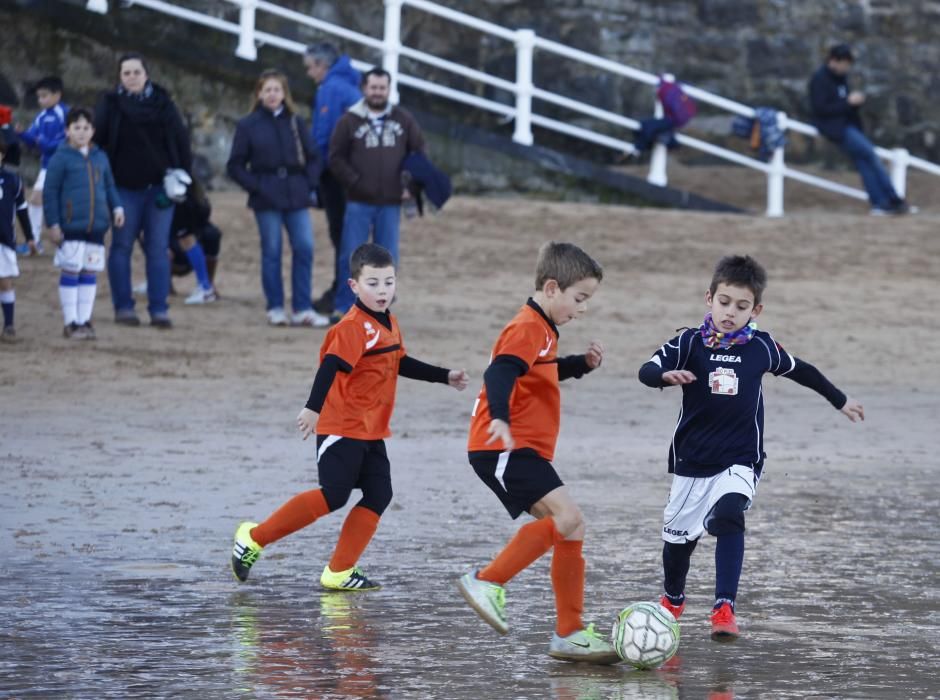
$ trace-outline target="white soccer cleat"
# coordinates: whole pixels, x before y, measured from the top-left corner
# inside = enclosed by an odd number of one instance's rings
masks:
[[[477,571],[472,571],[462,576],[457,582],[458,588],[467,602],[480,616],[484,620],[499,633],[505,635],[508,631],[508,625],[505,614],[505,589],[500,585],[477,578]]]
[[[612,645],[595,632],[594,624],[590,624],[585,628],[574,632],[564,637],[554,633],[549,648],[548,654],[555,659],[574,662],[583,662],[606,665],[612,664],[622,661]]]
[[[200,305],[210,303],[216,301],[218,297],[214,289],[215,288],[205,289],[201,287],[197,287],[183,302],[187,305]]]

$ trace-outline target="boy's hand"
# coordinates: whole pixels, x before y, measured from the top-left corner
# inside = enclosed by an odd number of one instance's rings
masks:
[[[849,397],[847,399],[845,404],[840,410],[851,422],[864,421],[864,408],[859,402]]]
[[[36,256],[38,253],[38,249],[35,240],[28,240],[27,244],[29,252],[29,256]]]
[[[125,214],[123,208],[118,208],[114,210],[113,216],[114,226],[118,228],[124,227],[125,219]]]
[[[459,391],[463,391],[469,384],[469,376],[465,370],[461,369],[462,370],[450,370],[448,374],[448,384]]]
[[[604,348],[600,341],[592,340],[590,343],[585,356],[586,362],[589,368],[593,370],[599,367],[602,363]]]
[[[697,380],[693,372],[686,370],[674,370],[665,372],[662,375],[662,382],[669,385],[682,385],[691,383]]]
[[[55,245],[60,246],[63,240],[64,236],[60,226],[56,224],[52,226],[48,229],[51,239]]]
[[[302,439],[306,440],[310,435],[314,434],[317,422],[318,414],[310,409],[304,407],[298,415],[296,421],[299,429],[302,434]]]
[[[488,427],[487,432],[491,437],[484,443],[488,445],[498,440],[502,441],[505,451],[511,451],[515,445],[510,431],[509,424],[502,420],[498,419],[493,419]]]

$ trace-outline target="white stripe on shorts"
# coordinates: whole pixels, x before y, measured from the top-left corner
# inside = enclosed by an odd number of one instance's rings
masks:
[[[330,446],[334,444],[338,441],[342,439],[342,436],[329,435],[324,439],[319,448],[317,454],[317,463],[319,463],[320,459],[324,453]]]
[[[503,477],[508,464],[508,460],[510,455],[509,451],[499,453],[495,474],[496,479],[503,485],[504,489],[508,490],[504,481],[503,482]]]

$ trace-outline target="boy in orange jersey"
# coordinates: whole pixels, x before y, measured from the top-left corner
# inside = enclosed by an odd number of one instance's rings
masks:
[[[357,591],[380,588],[355,565],[375,533],[380,517],[392,499],[390,468],[383,439],[390,435],[389,427],[398,376],[448,384],[461,391],[469,384],[465,370],[450,370],[426,364],[407,355],[396,318],[387,310],[395,297],[396,279],[394,262],[389,250],[374,244],[363,244],[351,254],[351,287],[358,300],[326,336],[320,351],[320,363],[307,404],[296,419],[304,440],[316,433],[319,488],[302,492],[290,499],[262,523],[242,522],[236,532],[231,565],[237,580],[244,581],[264,547],[344,506],[354,488],[362,489],[362,498],[347,516],[331,560],[323,570],[320,585],[330,590]]]
[[[525,510],[537,519],[521,527],[509,544],[485,568],[465,574],[458,581],[458,589],[476,612],[500,634],[507,634],[504,585],[553,547],[551,578],[556,600],[557,623],[548,654],[561,660],[612,663],[620,660],[612,646],[595,632],[593,625],[584,626],[581,617],[584,597],[583,520],[581,512],[551,464],[560,424],[560,379],[579,378],[601,365],[603,345],[592,340],[585,354],[557,357],[558,327],[583,314],[603,275],[601,265],[573,244],[549,242],[539,250],[534,294],[502,331],[492,351],[491,362],[484,375],[484,386],[473,409],[468,443],[469,461],[480,478],[498,497],[514,520]]]

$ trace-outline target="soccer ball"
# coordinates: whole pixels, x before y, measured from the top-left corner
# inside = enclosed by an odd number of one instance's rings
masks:
[[[657,603],[649,602],[640,602],[632,604],[621,611],[614,622],[612,632],[612,643],[619,656],[626,662],[639,669],[652,669],[660,666],[675,654],[679,646],[680,634],[679,624],[669,611]]]

